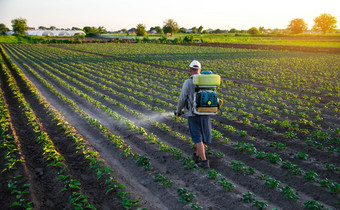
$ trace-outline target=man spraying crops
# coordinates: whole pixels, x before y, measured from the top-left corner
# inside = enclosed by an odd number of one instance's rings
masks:
[[[193,83],[193,75],[201,74],[201,65],[199,61],[193,60],[189,66],[189,70],[190,78],[185,81],[182,88],[177,107],[176,115],[180,117],[182,114],[183,107],[184,109],[184,113],[188,118],[189,129],[192,140],[195,144],[196,148],[196,153],[193,154],[193,159],[199,167],[205,168],[209,168],[210,166],[206,156],[205,148],[205,144],[211,143],[211,123],[209,115],[196,115],[193,111],[194,100],[195,86]]]

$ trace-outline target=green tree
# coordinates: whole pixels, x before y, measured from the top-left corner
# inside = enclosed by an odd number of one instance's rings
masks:
[[[97,30],[98,33],[101,34],[107,33],[107,31],[104,26],[99,26]]]
[[[0,35],[5,35],[7,31],[8,33],[9,29],[5,26],[7,25],[1,23],[0,26]]]
[[[329,14],[324,13],[314,19],[314,25],[312,29],[312,30],[316,31],[320,31],[325,34],[326,33],[335,31],[336,27],[336,25],[337,21],[335,17]]]
[[[260,28],[259,26],[259,30],[262,34],[263,33],[266,31],[264,27],[262,25]]]
[[[297,19],[293,19],[290,23],[287,28],[287,29],[292,32],[290,33],[297,34],[301,33],[307,30],[308,28],[308,26],[302,18],[295,18]]]
[[[253,28],[248,29],[247,33],[248,31],[248,33],[253,35],[257,35],[261,33],[259,29],[255,27],[251,27]]]
[[[203,30],[203,26],[199,26],[198,30],[197,28],[197,33],[201,34]]]
[[[156,27],[151,27],[149,31],[150,31],[150,32],[154,30],[157,32],[155,33],[162,34],[164,33],[162,28],[159,26],[154,26]]]
[[[137,36],[141,36],[145,37],[147,35],[146,31],[145,27],[146,29],[145,25],[141,24],[138,24],[136,28],[136,34]]]
[[[93,37],[97,35],[98,33],[98,29],[94,27],[87,26],[86,25],[83,29],[86,34],[87,37]]]
[[[222,33],[222,30],[220,29],[216,29],[212,31],[213,34],[217,34]]]
[[[80,28],[76,27],[72,27],[71,31],[72,30],[83,30]]]
[[[183,27],[181,27],[178,32],[181,33],[186,33],[187,29]]]
[[[56,27],[55,26],[51,26],[50,25],[49,30],[56,30]]]
[[[169,20],[164,21],[164,24],[163,29],[164,33],[170,33],[172,37],[172,34],[177,32],[179,29],[178,23],[176,22],[172,19],[167,19]]]
[[[192,32],[193,33],[195,33],[193,34],[197,33],[197,27],[193,27],[191,28]]]
[[[229,33],[237,33],[239,31],[237,29],[233,28],[229,30]]]
[[[159,26],[156,26],[155,29],[157,33],[162,34],[164,33],[163,29]]]
[[[84,33],[85,32],[87,37],[94,37],[98,35],[98,34],[102,34],[107,32],[105,28],[103,27],[105,26],[99,26],[98,28],[96,27],[85,26],[83,29]]]
[[[28,30],[27,21],[26,19],[22,18],[16,18],[18,19],[14,19],[10,22],[12,23],[13,32],[18,35],[24,35],[26,30]]]
[[[47,28],[48,27],[40,26],[37,28],[41,30],[46,30]]]

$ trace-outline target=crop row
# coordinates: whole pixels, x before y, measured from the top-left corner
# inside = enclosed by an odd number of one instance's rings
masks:
[[[315,145],[319,148],[326,148],[321,143],[316,141],[320,136],[323,141],[325,138],[321,136],[326,134],[326,139],[335,140],[338,138],[331,138],[327,132],[317,129],[314,131],[309,131],[305,128],[303,129],[299,129],[299,124],[293,124],[288,120],[283,120],[281,121],[276,119],[274,120],[267,120],[267,126],[278,126],[282,128],[287,129],[282,135],[286,136],[288,138],[297,138],[296,130],[301,134],[309,134],[308,143]],[[251,120],[252,116],[256,115],[256,123],[251,123],[254,127],[263,122],[257,122],[261,119],[257,113],[252,114],[244,111],[238,107],[237,112],[241,114],[241,117],[239,118],[234,117],[231,113],[222,114],[230,119],[238,120],[242,120],[245,124],[249,124],[250,120]],[[261,109],[259,106],[255,109],[252,105],[251,109],[256,110],[264,111],[269,118],[273,109],[267,106],[264,107],[268,109],[261,110],[263,104],[257,104],[254,101],[254,105],[261,105]],[[148,93],[148,95],[141,93],[143,92],[139,92],[133,91],[134,95],[145,97],[147,99],[152,100],[152,98]],[[169,105],[170,108],[174,106],[174,105],[162,100],[156,99],[154,100],[162,105]],[[116,84],[107,80],[109,78],[105,77],[99,81],[101,81],[112,85],[112,84],[121,86],[120,84]],[[80,72],[86,76],[90,76],[93,78],[94,76],[89,73],[91,69],[85,69],[86,73],[84,73],[84,70]],[[300,115],[304,114],[303,118],[298,121],[302,123],[308,122],[312,122],[304,119],[304,118],[308,117],[305,113],[300,113]],[[231,96],[225,99],[227,104],[230,100],[230,99],[235,98]],[[232,108],[227,110],[230,112],[234,112],[237,110],[233,107]],[[133,83],[129,82],[128,86],[137,87]],[[79,72],[78,69],[84,68],[78,65],[75,70]],[[131,88],[124,88],[125,91],[131,92]],[[241,106],[244,107],[244,104],[237,102],[237,106]],[[329,149],[333,151],[336,150],[331,146]],[[121,79],[117,82],[124,84]],[[114,79],[110,75],[109,80]],[[291,114],[296,111],[290,110]],[[100,72],[98,76],[103,76]],[[289,111],[286,109],[282,109],[287,112]],[[67,68],[67,66],[65,66],[61,68]],[[277,110],[281,110],[277,108],[273,107]],[[144,87],[144,90],[148,88]],[[275,131],[272,128],[271,131]],[[69,65],[68,68],[71,68]],[[268,111],[268,113],[265,112]],[[333,131],[338,132],[339,131]]]
[[[224,88],[220,92],[220,94],[227,104],[222,110],[235,113],[240,116],[238,118],[228,117],[236,120],[249,121],[255,121],[254,124],[259,124],[258,121],[263,121],[262,117],[268,125],[278,126],[287,131],[286,136],[291,137],[289,136],[295,137],[297,132],[302,135],[310,134],[314,132],[325,133],[332,132],[337,133],[340,131],[331,129],[332,124],[324,119],[325,117],[331,121],[336,120],[336,116],[334,119],[329,118],[332,116],[322,114],[321,110],[313,107],[310,108],[302,106],[303,101],[297,99],[297,107],[288,108],[287,103],[282,102],[282,97],[275,101],[269,97],[263,96],[259,97],[255,94],[249,94],[249,92],[244,93],[243,95],[250,95],[253,102],[249,103],[249,99],[244,100],[239,97],[234,97],[240,92],[244,92],[244,89],[235,90],[231,91],[229,95],[224,95]],[[136,79],[135,77],[132,81],[132,73],[120,78],[114,80],[118,82],[135,88],[139,88],[143,91],[150,92],[151,88],[146,86],[146,84],[150,85],[153,81],[148,80],[143,83],[142,78]],[[102,81],[109,78],[111,80],[121,74],[125,74],[127,70],[123,73],[121,72],[110,75],[107,70],[101,70],[99,66],[93,64],[88,68],[83,66],[90,66],[85,63],[85,64],[73,66],[78,69],[82,69],[82,73],[86,76],[90,74],[94,74],[92,69],[94,68],[99,69],[100,73],[96,70],[95,72],[98,76],[103,77]],[[179,90],[171,90],[171,93],[167,92],[163,86],[162,90],[165,94],[153,91],[152,94],[169,99],[169,94],[179,95]],[[169,105],[170,108],[173,107],[174,102],[168,101],[164,101],[157,99],[157,101],[163,105]],[[280,107],[268,105],[268,102],[280,102]],[[162,86],[159,82],[155,85],[151,86],[152,88]],[[144,96],[142,92],[134,92],[135,96],[137,94]],[[257,102],[259,98],[266,101],[264,102]],[[311,116],[302,111],[312,112]],[[276,116],[276,120],[271,121],[272,116]],[[288,120],[286,119],[291,116],[294,120]],[[64,64],[64,67],[69,68],[70,66]],[[150,99],[150,95],[145,96],[145,97]],[[176,96],[171,98],[176,101]],[[336,114],[338,108],[334,108]],[[250,111],[244,111],[241,109],[247,109]],[[126,80],[130,80],[132,82],[126,82]],[[128,87],[127,91],[132,91]],[[252,119],[255,115],[257,119]],[[148,77],[145,74],[143,78]],[[295,100],[287,98],[286,100]],[[248,103],[247,107],[244,103]],[[302,110],[299,113],[298,110]],[[231,116],[229,114],[225,116]]]
[[[178,159],[182,159],[183,164],[186,164],[185,168],[188,168],[193,169],[197,167],[191,159],[187,157],[183,157],[179,152],[178,154],[178,150],[171,148],[163,143],[162,142],[158,142],[160,151],[161,150],[171,152]],[[137,162],[147,169],[150,169],[150,166],[149,159],[145,157],[146,158],[138,158]],[[142,131],[142,130],[135,126],[134,123],[126,119],[128,123],[127,124],[126,126],[133,131],[138,131],[141,135],[145,135],[145,133],[140,131]],[[224,186],[230,186],[225,189],[231,190],[233,185],[225,180],[227,179],[222,177],[221,177],[220,183]],[[93,101],[94,105],[103,108],[106,112],[111,113],[111,117],[113,112],[109,110],[101,105],[99,105],[100,103]],[[97,127],[100,127],[104,132],[108,132],[107,129],[103,128],[98,121],[94,120],[94,124],[97,124]],[[131,153],[130,149],[123,149],[125,153],[125,154],[130,155]],[[157,139],[157,137],[151,133],[148,136],[148,138],[153,137],[152,139]],[[83,93],[79,93],[85,98],[90,99]],[[124,119],[118,116],[118,119]],[[60,79],[59,82],[63,82]],[[126,123],[126,121],[123,122]]]
[[[29,185],[24,178],[24,175],[19,172],[18,168],[23,167],[20,165],[24,160],[22,156],[18,147],[17,141],[14,136],[11,129],[9,112],[4,98],[3,91],[1,91],[0,102],[0,135],[1,133],[0,149],[4,150],[4,160],[5,160],[3,168],[1,171],[1,174],[7,174],[8,178],[6,181],[8,188],[9,192],[13,195],[15,195],[15,200],[7,207],[11,207],[20,206],[27,209],[32,209],[32,201],[27,197]],[[2,61],[1,57],[1,70],[6,68]]]
[[[122,93],[120,93],[120,96],[122,96]],[[127,98],[125,95],[123,98]],[[242,134],[242,132],[239,133]],[[109,87],[108,89],[110,89]],[[132,101],[134,101],[133,99]],[[76,71],[76,70],[75,69],[75,71]],[[74,74],[74,73],[73,72],[73,74]],[[92,82],[92,84],[93,84],[93,83]],[[96,84],[97,84],[97,83],[96,82]],[[115,93],[116,93],[116,92],[115,91]],[[104,96],[103,95],[103,97],[104,97]]]
[[[64,157],[60,155],[60,154],[55,148],[53,143],[47,133],[42,130],[40,126],[36,116],[30,106],[26,101],[16,84],[15,81],[8,70],[4,67],[4,74],[6,75],[8,84],[11,89],[14,96],[20,104],[22,110],[26,116],[29,124],[32,128],[35,134],[37,143],[41,144],[43,148],[44,152],[44,158],[48,161],[51,166],[58,168],[60,176],[64,182],[67,187],[65,190],[69,190],[72,192],[72,196],[70,198],[70,202],[72,202],[72,205],[79,207],[91,207],[87,202],[86,196],[81,194],[79,185],[80,185],[79,181],[71,178],[69,174],[65,173],[65,170],[67,167],[64,162]]]
[[[74,72],[78,71],[77,70],[77,69],[72,70],[74,71],[69,71],[76,76]],[[102,85],[101,87],[109,90],[113,90],[112,89],[104,87],[106,86],[104,84],[104,86]],[[242,137],[243,133],[247,134],[244,132],[239,131],[238,133],[239,133]],[[127,98],[127,96],[123,96],[122,93],[119,93],[120,96]],[[98,83],[92,82],[92,84],[94,84],[98,85]],[[264,124],[259,124],[259,128],[261,129],[261,125],[262,125]],[[86,76],[90,77],[92,75],[86,75]],[[132,101],[136,101],[136,100],[132,98]],[[113,92],[117,94],[117,91],[115,91]],[[231,126],[228,126],[228,130],[230,127]],[[129,98],[131,99],[131,95]],[[144,102],[139,102],[142,103]],[[105,97],[104,95],[103,97]],[[104,81],[105,83],[105,80]],[[269,146],[269,143],[268,144]]]
[[[115,191],[117,196],[122,199],[122,206],[129,208],[133,205],[139,205],[139,202],[135,199],[128,199],[128,193],[123,189],[127,188],[123,185],[116,182],[118,181],[110,174],[114,171],[104,166],[104,162],[99,159],[97,153],[89,149],[83,139],[77,135],[75,129],[66,121],[60,113],[55,110],[50,108],[48,103],[42,98],[34,87],[26,80],[24,75],[5,54],[7,60],[10,62],[11,66],[25,83],[25,84],[29,90],[44,108],[47,114],[51,116],[51,117],[65,134],[74,141],[75,147],[78,153],[82,155],[84,161],[88,162],[89,166],[97,176],[97,180],[106,177],[103,181],[107,187],[106,194]],[[65,186],[60,192],[71,191],[70,202],[75,208],[91,208],[95,209],[94,205],[89,205],[87,201],[87,196],[83,195],[80,181],[71,177],[73,175],[67,174],[68,168],[65,162],[65,158],[58,153],[52,141],[47,133],[40,128],[41,123],[37,122],[38,118],[35,116],[33,111],[16,85],[13,78],[8,70],[4,72],[9,78],[10,86],[19,100],[22,104],[24,108],[23,110],[26,114],[29,120],[29,124],[32,125],[33,129],[36,134],[37,141],[44,147],[45,158],[51,163],[49,165],[53,166],[59,169],[58,175],[58,179],[64,182]],[[122,192],[118,190],[122,188]]]
[[[72,106],[74,110],[80,113],[85,119],[89,121],[90,124],[96,127],[103,132],[103,134],[107,135],[114,145],[122,150],[125,157],[130,157],[136,160],[136,164],[141,166],[147,170],[151,170],[151,165],[150,158],[140,155],[131,149],[131,147],[125,143],[124,142],[124,141],[121,137],[117,136],[112,133],[96,119],[92,118],[78,107],[72,100],[68,99],[60,94],[59,92],[54,89],[52,85],[45,81],[43,81],[45,85],[59,97],[66,101],[67,101],[68,104]],[[123,119],[118,116],[118,118],[124,121],[127,125],[129,127],[133,130],[136,130],[136,126],[132,122],[127,119]],[[27,66],[26,67],[34,74],[42,80],[43,80],[39,75],[34,72]],[[162,180],[166,182],[164,183],[170,183],[173,181],[162,178],[164,179]],[[115,116],[115,114],[111,111],[107,110],[110,114],[111,116]],[[197,203],[190,204],[194,207],[199,207]],[[163,175],[158,172],[157,171],[158,178],[159,176],[164,177],[164,175]]]
[[[340,61],[338,55],[327,55],[285,52],[269,51],[231,49],[207,47],[179,46],[175,46],[151,44],[136,44],[132,45],[116,44],[102,44],[96,45],[87,44],[83,45],[62,46],[68,48],[114,56],[137,61],[153,63],[182,69],[186,69],[193,57],[203,62],[204,69],[213,70],[220,74],[225,78],[240,80],[255,83],[273,86],[293,90],[302,90],[314,94],[321,94],[339,97],[339,75],[337,71],[337,67]]]

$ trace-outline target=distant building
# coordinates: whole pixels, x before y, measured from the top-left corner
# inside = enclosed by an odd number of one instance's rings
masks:
[[[85,32],[84,32],[80,30],[46,30],[29,30],[25,32],[27,34],[25,35],[38,36],[70,36],[81,35],[85,35]]]
[[[132,28],[128,30],[128,33],[131,34],[135,34],[136,32],[136,28]]]

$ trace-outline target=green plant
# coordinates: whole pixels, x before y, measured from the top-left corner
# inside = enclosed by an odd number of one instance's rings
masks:
[[[221,184],[223,188],[227,191],[232,191],[235,187],[233,183],[226,181],[226,178],[225,177],[221,177],[219,181],[217,182]]]
[[[329,187],[331,183],[329,179],[328,181],[327,177],[325,180],[320,180],[319,183],[321,186],[321,187],[325,187],[328,188]]]
[[[338,194],[340,191],[340,184],[336,183],[337,182],[333,182],[328,185],[328,189],[329,193],[336,194]]]
[[[296,156],[296,158],[304,160],[308,160],[307,159],[309,155],[304,152],[298,152]]]
[[[273,178],[269,178],[265,180],[265,184],[270,188],[277,188],[279,185],[280,183],[281,182]]]
[[[143,166],[144,169],[149,170],[151,168],[151,164],[150,159],[149,157],[144,156],[140,155],[142,156],[139,156],[136,162],[137,164]]]
[[[253,168],[245,165],[245,164],[240,161],[235,161],[235,160],[231,162],[232,166],[233,166],[233,170],[237,171],[241,171],[243,173],[247,175],[251,174],[255,174],[253,173],[255,172]]]
[[[216,170],[215,172],[215,169],[211,169],[213,170],[209,170],[208,173],[208,178],[216,180],[214,179],[218,179],[216,178],[220,175],[219,174]]]
[[[194,197],[197,197],[193,194],[188,192],[187,189],[178,187],[177,190],[181,197],[180,196],[180,200],[184,203],[187,203],[191,201]]]
[[[257,196],[252,193],[248,191],[249,192],[245,193],[242,194],[244,202],[248,203],[253,202],[254,198],[255,196]]]
[[[159,181],[163,183],[161,184],[165,187],[171,187],[173,182],[171,180],[167,179],[166,178],[165,176],[159,173],[160,174],[156,174],[154,177],[156,181]]]
[[[253,200],[253,202],[252,206],[254,206],[258,208],[259,210],[266,209],[268,206],[268,202],[267,201],[263,201]]]
[[[284,197],[291,199],[295,201],[298,199],[299,199],[299,198],[296,193],[293,192],[289,186],[284,186],[286,187],[282,187],[280,190],[280,192],[284,193]]]
[[[274,153],[266,153],[266,158],[272,163],[278,163],[282,162],[282,160],[279,155],[280,154]]]
[[[191,209],[196,210],[201,210],[204,208],[200,206],[199,205],[196,201],[195,203],[191,203],[189,204],[191,208]]]
[[[309,171],[304,174],[304,178],[308,179],[310,182],[314,182],[317,181],[318,174],[315,172],[311,170],[312,171]]]
[[[194,160],[193,160],[189,157],[183,157],[181,160],[182,164],[186,166],[183,167],[186,169],[192,169],[192,170],[197,168],[198,167]]]
[[[331,171],[335,170],[335,166],[332,164],[326,163],[325,167],[326,169]]]
[[[320,210],[324,209],[324,205],[322,205],[322,204],[315,201],[306,201],[308,202],[304,202],[304,205],[306,209],[313,210]]]

